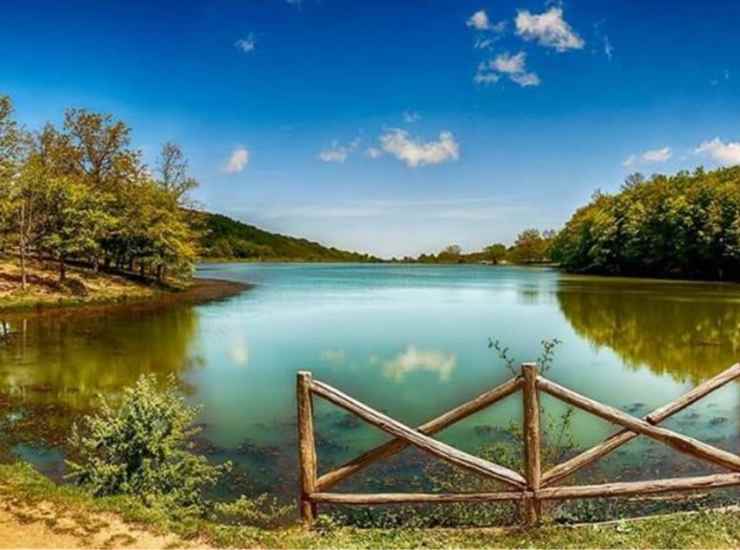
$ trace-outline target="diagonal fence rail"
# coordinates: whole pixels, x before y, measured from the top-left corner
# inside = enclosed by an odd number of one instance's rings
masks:
[[[299,506],[304,523],[310,526],[315,518],[318,503],[357,505],[381,505],[386,504],[518,501],[523,504],[526,522],[532,525],[541,519],[542,501],[653,494],[719,488],[740,485],[740,456],[657,425],[714,391],[740,377],[740,364],[736,364],[675,400],[657,409],[643,418],[638,418],[584,396],[541,376],[534,362],[521,365],[521,374],[426,423],[413,428],[374,409],[327,384],[313,379],[311,372],[300,371],[297,375],[297,391],[300,486]],[[502,483],[508,487],[506,491],[479,493],[394,493],[356,494],[329,492],[335,485],[377,461],[393,456],[409,446],[414,446],[454,465],[479,475]],[[680,452],[732,471],[722,474],[631,482],[604,483],[594,485],[552,486],[601,458],[640,435],[650,437]],[[521,473],[467,453],[430,436],[494,404],[521,390],[523,397],[524,468]],[[599,444],[543,473],[541,465],[540,395],[541,391],[624,428]],[[313,395],[329,401],[395,437],[391,440],[322,475],[318,475],[313,412]]]

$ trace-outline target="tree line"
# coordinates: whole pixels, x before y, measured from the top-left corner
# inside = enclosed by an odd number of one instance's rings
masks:
[[[464,253],[462,247],[455,244],[447,246],[437,254],[422,254],[416,258],[406,257],[402,261],[412,263],[447,264],[465,264],[476,263],[496,265],[503,263],[518,264],[524,264],[547,263],[551,261],[551,248],[556,232],[552,230],[541,231],[535,228],[529,228],[520,232],[512,245],[508,246],[502,243],[493,243],[476,252]]]
[[[26,287],[28,258],[56,262],[60,282],[65,281],[67,264],[74,263],[92,268],[133,272],[141,276],[163,281],[169,274],[190,274],[197,252],[197,236],[188,219],[188,192],[198,185],[188,173],[188,164],[180,147],[173,143],[164,143],[153,171],[143,162],[141,152],[131,147],[131,128],[111,116],[82,109],[67,109],[61,128],[49,123],[39,131],[29,132],[15,118],[10,97],[0,95],[0,253],[16,255],[20,266],[22,287]]]
[[[570,271],[605,274],[733,280],[740,280],[740,166],[709,171],[699,168],[693,172],[683,171],[671,176],[657,175],[647,178],[639,174],[630,176],[617,194],[595,193],[590,203],[576,211],[554,240],[551,253],[554,260]]]

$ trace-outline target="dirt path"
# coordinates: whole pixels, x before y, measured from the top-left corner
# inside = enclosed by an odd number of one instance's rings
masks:
[[[103,548],[110,549],[126,548],[137,549],[171,549],[175,548],[204,549],[209,547],[196,542],[183,541],[172,535],[163,536],[154,534],[138,527],[128,525],[115,515],[62,509],[50,503],[42,503],[31,506],[14,499],[3,498],[0,502],[0,549],[13,549]]]

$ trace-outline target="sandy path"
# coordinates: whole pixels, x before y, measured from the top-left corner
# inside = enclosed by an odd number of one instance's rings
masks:
[[[0,549],[102,548],[171,549],[175,548],[204,549],[208,547],[196,542],[185,542],[172,535],[164,536],[151,533],[138,527],[129,525],[113,514],[108,514],[63,510],[48,503],[37,504],[33,506],[25,505],[13,499],[4,498],[0,503]]]

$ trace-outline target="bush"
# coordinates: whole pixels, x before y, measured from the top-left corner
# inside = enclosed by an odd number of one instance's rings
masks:
[[[100,396],[100,413],[83,417],[81,429],[75,423],[69,442],[79,455],[79,462],[66,461],[71,471],[67,477],[86,487],[96,496],[125,494],[139,497],[149,506],[162,506],[171,511],[205,513],[210,507],[204,496],[205,490],[213,486],[222,474],[230,468],[230,463],[213,467],[204,457],[192,454],[190,440],[199,430],[192,426],[198,410],[187,405],[176,387],[174,378],[170,377],[164,389],[158,389],[155,376],[141,376],[134,386],[125,389],[120,403],[115,407],[104,397]]]

